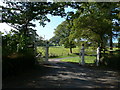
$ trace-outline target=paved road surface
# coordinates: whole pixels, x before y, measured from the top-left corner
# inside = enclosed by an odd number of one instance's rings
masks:
[[[93,68],[85,67],[78,65],[80,64],[76,64],[61,62],[59,61],[60,59],[51,60],[50,58],[50,62],[49,64],[39,65],[36,68],[21,74],[15,77],[15,76],[10,78],[6,78],[3,82],[3,88],[12,88],[10,87],[19,88],[60,88],[58,87],[65,88],[119,88],[120,90],[120,78],[118,72],[110,70],[97,69]]]

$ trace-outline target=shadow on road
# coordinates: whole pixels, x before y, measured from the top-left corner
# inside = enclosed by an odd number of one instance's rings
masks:
[[[119,88],[120,86],[120,77],[119,77],[117,72],[109,70],[101,70],[93,69],[86,67],[80,66],[76,64],[61,62],[50,62],[49,64],[39,65],[35,66],[35,68],[31,70],[27,71],[26,72],[13,77],[7,77],[7,78],[3,80],[3,88],[60,88],[58,87],[65,88],[99,88],[103,87],[103,88],[107,87],[112,88]]]

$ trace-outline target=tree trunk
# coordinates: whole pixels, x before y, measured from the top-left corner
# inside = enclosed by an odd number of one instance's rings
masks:
[[[72,53],[72,48],[70,46],[70,53]]]
[[[113,50],[113,43],[112,38],[113,34],[112,36],[112,32],[111,30],[110,39],[110,50]],[[113,53],[113,51],[110,51],[111,56]]]
[[[118,38],[118,48],[120,48],[120,38]]]
[[[113,44],[112,37],[112,33],[110,36],[110,50],[113,50]]]
[[[102,52],[101,54],[102,48],[102,43],[100,43],[100,51],[99,49],[100,55],[100,59],[102,56]]]

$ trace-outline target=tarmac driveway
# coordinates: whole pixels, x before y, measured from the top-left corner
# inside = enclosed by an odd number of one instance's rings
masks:
[[[114,71],[106,69],[102,70],[104,69],[88,68],[90,67],[80,66],[79,64],[75,64],[71,63],[61,62],[58,60],[48,60],[50,61],[49,64],[39,65],[37,66],[33,69],[26,72],[13,77],[9,77],[3,80],[3,88],[119,88],[120,90],[120,74],[116,71]]]

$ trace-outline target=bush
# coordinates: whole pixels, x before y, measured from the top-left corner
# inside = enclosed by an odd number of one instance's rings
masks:
[[[2,70],[3,78],[7,76],[8,75],[13,75],[17,73],[25,70],[33,66],[35,62],[35,59],[33,55],[26,55],[28,54],[24,55],[19,53],[15,53],[15,54],[10,55],[12,56],[5,56],[7,57],[3,56],[2,59]]]
[[[100,65],[102,66],[106,66],[111,68],[120,69],[120,50],[119,52],[117,51],[114,52],[110,54],[111,53],[102,55],[102,58],[100,60]]]

